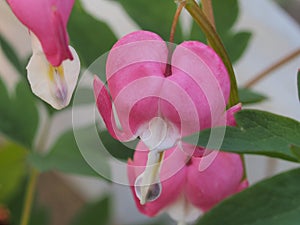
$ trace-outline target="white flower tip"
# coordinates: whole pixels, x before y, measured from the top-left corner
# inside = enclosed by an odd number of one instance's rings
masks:
[[[70,46],[71,51],[74,58],[73,60],[66,60],[58,67],[53,67],[47,60],[44,54],[38,48],[34,49],[33,54],[27,66],[27,71],[28,79],[30,83],[33,93],[49,104],[54,108],[59,110],[65,107],[69,104],[74,90],[76,86],[80,70],[80,63],[79,58],[75,50]],[[36,47],[40,44],[35,42],[39,41],[33,37],[33,41]]]
[[[140,201],[140,204],[143,205],[149,202],[156,200],[160,195],[162,191],[162,186],[159,180],[159,175],[163,159],[164,153],[165,152],[149,152],[148,157],[146,168],[144,172],[138,176],[136,180],[134,185],[136,194]]]

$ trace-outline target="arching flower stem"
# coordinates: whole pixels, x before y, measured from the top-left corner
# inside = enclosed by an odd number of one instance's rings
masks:
[[[211,46],[221,58],[224,64],[225,65],[230,76],[230,83],[231,83],[229,103],[228,102],[227,108],[229,108],[239,103],[239,98],[238,93],[237,84],[234,71],[231,62],[223,44],[219,36],[216,32],[214,28],[206,16],[198,5],[195,0],[181,0],[178,2],[186,4],[185,5],[185,7],[187,11],[188,11],[195,21],[200,27],[206,36],[208,41],[209,42]]]

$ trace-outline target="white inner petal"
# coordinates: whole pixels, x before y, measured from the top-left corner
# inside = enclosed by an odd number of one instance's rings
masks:
[[[47,60],[42,50],[38,39],[32,34],[32,40],[33,54],[27,66],[27,74],[33,93],[56,109],[61,109],[65,107],[69,104],[74,90],[76,86],[80,70],[80,63],[79,58],[75,50],[70,46],[71,51],[74,59],[72,60],[66,60],[58,67],[53,67]]]
[[[195,221],[201,214],[202,216],[202,211],[201,211],[190,203],[188,201],[185,197],[183,193],[178,199],[165,210],[169,215],[172,219],[178,222],[178,225],[185,224]]]
[[[174,125],[166,121],[160,117],[155,117],[147,124],[140,129],[144,130],[142,131],[140,137],[144,144],[148,147],[150,151],[163,151],[170,148],[174,146],[179,139],[180,137],[178,130]]]
[[[156,200],[159,196],[151,196],[153,191],[152,189],[154,184],[160,183],[159,175],[161,168],[163,160],[164,155],[164,151],[174,146],[178,142],[179,138],[179,133],[177,128],[160,117],[155,117],[148,123],[139,130],[142,130],[140,137],[143,142],[149,149],[148,157],[146,166],[145,170],[136,180],[135,185],[136,193],[139,198],[142,205],[150,201]],[[162,190],[159,190],[159,195]],[[159,185],[154,187],[160,187]]]

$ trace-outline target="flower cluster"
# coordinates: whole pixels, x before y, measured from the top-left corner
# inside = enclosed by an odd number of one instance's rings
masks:
[[[172,74],[167,76],[165,72],[167,65],[170,49],[160,37],[152,32],[138,31],[127,35],[119,40],[113,47],[108,56],[106,75],[109,93],[102,81],[95,76],[94,88],[98,109],[111,135],[120,141],[125,142],[139,137],[141,140],[136,149],[133,160],[128,161],[128,175],[137,206],[141,212],[149,216],[153,216],[164,210],[169,211],[172,216],[179,221],[189,221],[194,219],[199,215],[200,209],[206,211],[226,197],[246,187],[248,182],[243,179],[243,164],[239,155],[214,151],[201,148],[183,142],[181,138],[204,129],[217,126],[235,125],[233,114],[240,109],[240,104],[233,107],[226,111],[226,105],[229,97],[230,83],[227,71],[222,61],[211,48],[199,42],[193,41],[188,41],[179,45],[174,49],[171,60]],[[117,125],[117,119],[120,123],[121,129]],[[116,113],[112,112],[114,104]],[[183,209],[178,211],[178,205]]]

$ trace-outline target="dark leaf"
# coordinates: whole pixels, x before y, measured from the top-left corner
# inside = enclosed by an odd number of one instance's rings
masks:
[[[296,170],[289,171],[258,183],[257,184],[234,196],[225,200],[203,216],[196,224],[199,225],[276,225],[298,225],[300,220],[300,169],[294,169]]]
[[[15,93],[9,94],[3,82],[0,79],[0,132],[6,136],[10,138],[31,149],[32,147],[33,141],[38,125],[39,120],[38,117],[38,112],[35,104],[35,100],[33,95],[30,90],[28,84],[23,80],[19,82],[16,88]]]
[[[0,203],[6,203],[16,192],[23,181],[26,170],[25,160],[27,151],[23,148],[15,144],[11,143],[8,143],[0,147]]]
[[[105,198],[98,201],[97,202],[88,204],[85,206],[83,208],[76,216],[74,220],[70,225],[88,225],[86,224],[95,225],[107,225],[109,224],[110,214],[110,201],[108,197],[105,197]]]
[[[87,67],[95,60],[104,53],[108,51],[116,41],[117,39],[111,29],[107,25],[107,24],[95,18],[86,12],[81,5],[80,1],[76,1],[71,14],[68,24],[68,31],[70,38],[71,44],[75,49],[81,58],[81,62],[83,66]]]
[[[244,105],[248,104],[257,103],[265,100],[266,98],[265,96],[261,94],[245,88],[239,88],[239,95],[241,103]]]
[[[243,110],[235,114],[236,121],[239,127],[227,127],[226,130],[225,136],[221,135],[223,128],[217,127],[218,128],[213,128],[217,135],[214,136],[208,147],[207,145],[211,130],[205,130],[196,135],[185,138],[185,140],[194,144],[193,140],[198,137],[198,145],[203,146],[207,146],[208,149],[221,149],[222,151],[233,152],[243,154],[257,154],[280,158],[291,161],[298,162],[298,158],[291,152],[290,147],[292,145],[300,146],[300,124],[298,121],[285,117],[262,111],[254,110]],[[218,141],[222,142],[221,146],[217,146]]]
[[[74,137],[73,130],[71,130],[62,135],[57,141],[51,148],[49,154],[45,156],[41,156],[36,153],[31,154],[28,159],[30,163],[40,171],[57,170],[63,172],[77,174],[93,176],[99,176],[87,163],[81,154],[80,150],[78,148],[76,141]]]
[[[119,2],[124,8],[134,21],[144,30],[148,30],[156,33],[160,35],[165,41],[169,41],[170,32],[173,19],[176,9],[176,5],[173,0],[169,1],[153,0],[152,1],[130,0],[114,0]],[[180,26],[178,24],[176,31],[175,38],[175,42],[178,43],[183,41],[182,31]]]
[[[130,158],[133,158],[134,151],[135,147],[137,144],[137,140],[131,142],[123,143],[120,142],[116,140],[106,131],[103,131],[99,133],[99,135],[103,144],[110,154],[114,157],[118,159],[127,160]]]
[[[11,62],[21,75],[25,73],[25,67],[19,58],[14,50],[6,40],[0,35],[0,45],[2,49],[6,56],[9,60]]]

